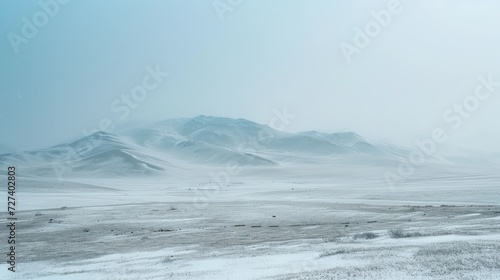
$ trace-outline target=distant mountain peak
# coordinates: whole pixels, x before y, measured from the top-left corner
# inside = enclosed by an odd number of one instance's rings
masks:
[[[108,132],[102,131],[98,131],[88,136],[88,138],[95,139],[112,138],[116,137],[117,136],[113,134]]]
[[[154,174],[158,173],[163,174],[195,165],[214,166],[232,164],[244,166],[263,167],[298,164],[315,164],[352,160],[359,163],[388,162],[399,162],[401,157],[408,157],[410,150],[391,144],[367,139],[352,131],[328,132],[309,131],[294,133],[281,132],[268,126],[243,119],[200,115],[193,118],[167,120],[138,127],[122,132],[111,133],[103,131],[97,131],[78,140],[41,150],[0,156],[0,162],[10,161],[34,170],[33,172],[43,175],[53,172],[53,166],[61,165],[70,168],[78,175],[85,174],[77,172],[86,172],[94,174]]]
[[[196,121],[207,123],[212,123],[216,122],[223,123],[221,122],[232,123],[249,123],[259,125],[261,125],[257,123],[243,118],[238,118],[222,117],[214,116],[200,115],[198,116],[187,120]]]

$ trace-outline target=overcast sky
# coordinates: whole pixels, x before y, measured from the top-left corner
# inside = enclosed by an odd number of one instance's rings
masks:
[[[435,128],[442,127],[449,135],[449,144],[474,148],[500,150],[500,87],[481,85],[479,77],[500,81],[500,2],[487,0],[397,1],[263,0],[179,1],[76,1],[1,1],[0,79],[0,144],[20,150],[42,148],[82,137],[82,130],[98,129],[100,123],[118,125],[137,120],[157,120],[204,115],[244,118],[269,125],[275,110],[285,108],[296,117],[283,129],[287,131],[319,130],[324,131],[350,130],[375,139],[385,139],[411,146],[414,139],[428,137]],[[465,101],[469,103],[460,116],[453,104]],[[482,100],[474,97],[477,87]]]

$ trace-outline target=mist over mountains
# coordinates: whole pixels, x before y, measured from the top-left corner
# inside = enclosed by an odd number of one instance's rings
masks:
[[[138,128],[126,130],[116,133],[98,132],[70,143],[65,143],[46,149],[17,153],[7,153],[0,155],[0,165],[15,165],[33,175],[44,176],[53,176],[58,174],[87,176],[92,175],[112,176],[168,174],[192,170],[200,166],[228,166],[268,168],[279,168],[294,165],[324,165],[333,164],[384,165],[393,166],[408,156],[412,150],[408,148],[388,143],[367,139],[353,132],[325,133],[314,131],[295,133],[287,133],[247,120],[205,116],[199,116],[194,118],[168,120]],[[485,159],[487,155],[473,160],[469,153],[458,153],[432,158],[430,162],[448,163],[452,162],[465,163],[472,161],[477,163],[494,164],[495,160]],[[492,159],[499,159],[496,154]]]

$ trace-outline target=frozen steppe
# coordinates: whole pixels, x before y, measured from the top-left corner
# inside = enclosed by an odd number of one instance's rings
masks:
[[[115,180],[79,179],[72,181],[43,181],[30,178],[20,178],[18,225],[18,273],[9,273],[5,264],[0,265],[0,279],[262,279],[500,279],[500,207],[496,202],[500,200],[499,175],[485,169],[475,174],[465,172],[460,176],[425,177],[421,174],[392,188],[381,181],[365,179],[383,170],[374,169],[363,176],[345,173],[335,179],[319,175],[314,179],[292,175],[288,179],[274,180],[270,178],[241,177],[236,181],[217,187],[213,182],[168,178]],[[6,217],[2,212],[2,227]]]
[[[354,133],[322,133],[313,131],[293,134],[281,132],[249,121],[201,116],[193,119],[172,120],[114,134],[98,132],[75,141],[40,150],[0,155],[0,169],[14,164],[17,170],[17,229],[16,235],[17,273],[10,273],[4,261],[0,265],[0,279],[176,279],[238,279],[500,279],[500,190],[499,155],[436,147],[436,153],[400,182],[392,185],[386,181],[386,172],[399,173],[400,162],[407,161],[412,149],[364,138]],[[6,229],[6,212],[0,212],[0,227]],[[6,250],[6,240],[1,246]]]

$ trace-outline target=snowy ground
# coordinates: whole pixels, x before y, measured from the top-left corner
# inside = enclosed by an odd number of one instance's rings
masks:
[[[8,273],[6,264],[0,265],[0,279],[265,279],[500,279],[500,199],[500,175],[484,172],[466,173],[454,176],[430,176],[416,175],[410,180],[393,188],[364,176],[337,176],[335,180],[326,178],[313,180],[291,176],[282,180],[241,178],[219,188],[207,181],[143,180],[103,180],[43,181],[25,178],[19,178],[17,246],[18,273]],[[7,215],[3,212],[1,218],[3,229]]]

